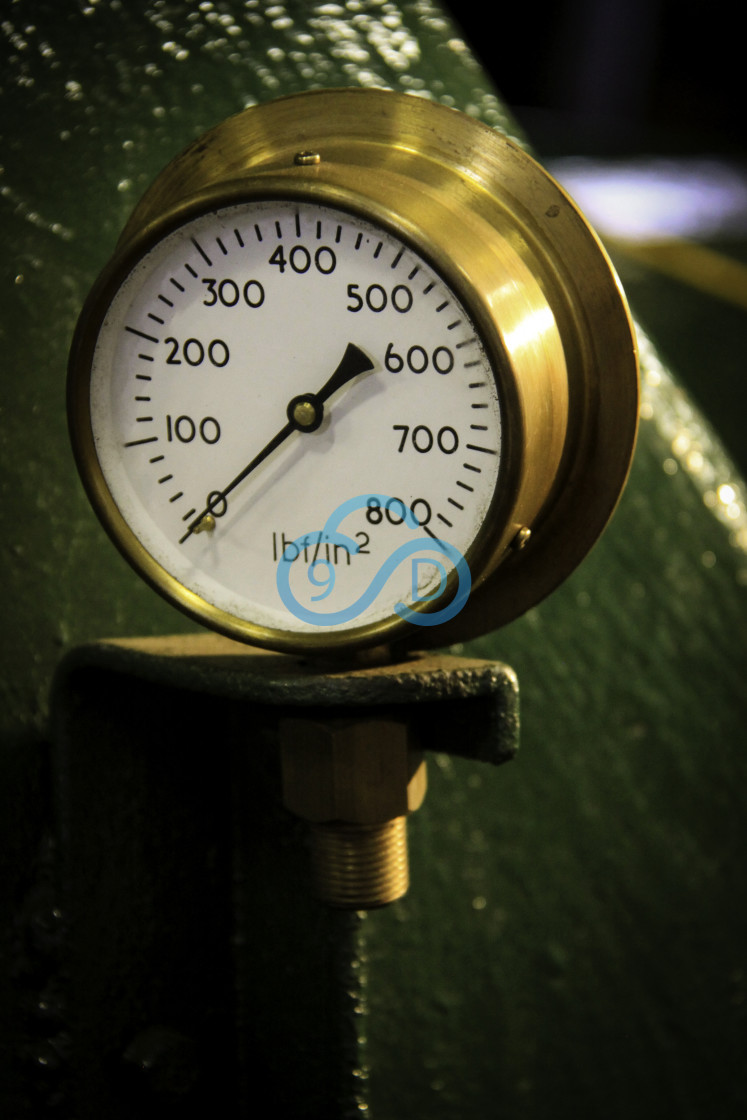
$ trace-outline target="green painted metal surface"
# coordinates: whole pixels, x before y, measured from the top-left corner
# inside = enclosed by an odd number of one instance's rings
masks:
[[[642,429],[630,483],[610,529],[582,567],[551,599],[511,626],[470,646],[469,652],[508,661],[518,672],[523,700],[522,748],[516,761],[498,770],[443,755],[431,767],[431,792],[410,829],[414,887],[403,903],[311,937],[310,946],[337,941],[337,967],[356,994],[356,1094],[374,1120],[563,1117],[727,1118],[743,1116],[747,1105],[744,1058],[747,1035],[747,905],[744,900],[745,679],[747,547],[743,489],[702,415],[646,351]],[[44,734],[49,680],[63,650],[92,637],[184,631],[190,625],[138,581],[108,543],[85,502],[68,449],[64,415],[64,372],[69,339],[81,304],[137,197],[165,162],[203,129],[253,101],[316,86],[382,84],[431,95],[509,129],[498,100],[439,8],[429,3],[267,4],[253,3],[58,3],[21,0],[4,6],[0,31],[2,338],[0,465],[3,502],[3,594],[0,856],[3,922],[0,985],[1,1100],[7,1117],[32,1115],[28,1094],[40,1053],[64,1066],[64,1052],[39,1049],[45,1023],[27,1004],[47,983],[38,959],[56,955],[54,897],[41,844],[51,811]],[[282,1052],[296,997],[312,1003],[313,953],[291,966],[291,987],[268,982],[264,994],[274,1011],[278,1052]],[[275,895],[269,924],[298,919],[296,904]],[[262,940],[268,970],[280,938],[268,927]],[[340,1116],[353,1099],[340,1090]],[[244,898],[244,919],[260,921]]]

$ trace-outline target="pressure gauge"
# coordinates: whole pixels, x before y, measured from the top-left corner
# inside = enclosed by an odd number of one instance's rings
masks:
[[[93,505],[120,550],[153,586],[190,615],[230,636],[273,649],[330,652],[395,641],[438,646],[507,622],[541,598],[573,569],[597,537],[618,499],[632,455],[637,415],[637,371],[631,323],[613,271],[593,234],[563,192],[523,151],[471,118],[418,98],[374,90],[341,90],[300,95],[247,110],[208,133],[167,167],[139,204],[81,316],[70,358],[69,417],[77,463]]]

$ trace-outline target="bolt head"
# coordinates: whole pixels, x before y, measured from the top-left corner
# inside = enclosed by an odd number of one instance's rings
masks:
[[[406,724],[383,719],[325,721],[301,718],[281,720],[280,731],[284,803],[289,810],[311,822],[342,821],[365,824],[382,823],[419,808],[425,795],[426,785],[425,763],[421,753],[408,749]]]

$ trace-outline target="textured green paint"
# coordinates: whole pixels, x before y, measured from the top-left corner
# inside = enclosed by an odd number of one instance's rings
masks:
[[[657,343],[662,358],[675,370],[680,381],[716,426],[721,440],[736,463],[742,476],[747,472],[747,441],[744,434],[744,419],[747,408],[747,384],[743,375],[745,352],[747,348],[747,315],[744,308],[699,291],[685,283],[643,265],[616,248],[613,259],[624,286],[644,328]],[[709,244],[710,249],[721,254],[727,262],[738,262],[747,270],[747,241],[734,239]],[[747,299],[747,274],[745,270],[740,291],[742,303]]]
[[[517,669],[523,697],[522,749],[516,762],[498,770],[442,756],[431,767],[430,796],[410,828],[414,886],[406,901],[364,918],[356,935],[367,1003],[365,1023],[369,1110],[375,1120],[569,1117],[742,1118],[747,1107],[744,1067],[747,1005],[747,908],[744,901],[745,675],[747,557],[733,541],[745,513],[710,497],[734,475],[694,413],[667,382],[652,386],[631,481],[611,528],[580,570],[550,600],[502,632],[469,646],[469,652],[505,660]],[[506,121],[479,71],[432,4],[266,5],[217,0],[212,4],[102,2],[89,5],[21,0],[4,8],[0,45],[3,174],[0,178],[2,405],[0,437],[5,611],[1,680],[4,908],[25,894],[45,801],[39,740],[52,670],[64,648],[90,637],[182,631],[190,626],[128,571],[87,509],[67,448],[62,390],[67,349],[79,306],[137,197],[166,160],[203,129],[248,103],[314,86],[380,84],[432,93],[497,125]],[[25,1115],[13,1094],[16,1064],[4,1071],[8,1116]],[[2,1049],[11,1054],[21,1019],[12,1012],[1,1029]],[[278,992],[278,1023],[292,1015],[292,992]],[[700,447],[671,449],[678,431]],[[5,930],[0,945],[7,956],[13,939]]]

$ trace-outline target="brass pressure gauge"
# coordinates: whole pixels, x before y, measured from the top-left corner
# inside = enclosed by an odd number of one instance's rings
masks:
[[[605,526],[625,482],[637,424],[637,367],[632,325],[614,271],[589,226],[557,184],[523,151],[484,124],[423,99],[371,89],[304,93],[245,111],[195,141],[163,171],[137,207],[81,315],[70,357],[69,418],[78,466],[95,510],[123,554],[155,588],[190,615],[229,636],[272,649],[335,652],[395,641],[430,647],[487,631],[518,616],[553,589],[581,560]]]

